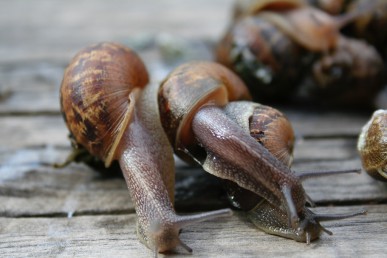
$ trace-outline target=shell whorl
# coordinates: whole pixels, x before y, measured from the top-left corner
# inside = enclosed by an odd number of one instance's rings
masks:
[[[267,149],[278,159],[287,166],[291,166],[293,159],[294,132],[290,122],[280,111],[271,107],[248,101],[237,101],[229,103],[225,106],[224,110],[228,117],[235,122],[249,134]],[[257,206],[262,200],[262,198],[254,193],[238,186],[234,183],[230,181],[225,181],[226,189],[230,200],[234,207],[244,210],[250,210],[253,215]]]
[[[162,123],[165,130],[171,143],[175,149],[191,145],[194,140],[190,125],[193,117],[197,110],[204,105],[213,104],[220,106],[224,106],[230,101],[242,99],[249,99],[251,98],[247,89],[243,82],[232,72],[225,67],[219,64],[210,62],[200,62],[196,61],[187,63],[180,66],[170,73],[166,79],[161,84],[159,89],[158,100]]]
[[[131,119],[135,102],[141,90],[148,82],[148,73],[141,59],[130,49],[116,43],[101,43],[87,47],[79,52],[71,61],[65,71],[60,91],[61,109],[68,128],[76,141],[93,155],[104,161],[106,167],[115,159],[115,149]]]
[[[272,153],[273,155],[287,166],[290,167],[293,161],[294,131],[291,124],[284,114],[274,108],[256,103],[245,101],[236,101],[228,104],[224,109],[227,115],[251,135],[255,139]]]
[[[368,122],[362,129],[358,142],[358,148],[364,169],[372,176],[380,180],[387,181],[387,110],[378,110],[373,113],[372,118]]]
[[[262,105],[258,105],[254,110],[254,112],[250,120],[250,135],[253,137],[270,151],[275,157],[281,161],[286,165],[290,167],[293,161],[294,133],[293,129],[289,121],[282,113],[275,109],[268,106]]]

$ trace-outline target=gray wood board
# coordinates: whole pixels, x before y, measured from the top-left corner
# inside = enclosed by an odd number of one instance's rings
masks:
[[[180,239],[194,249],[193,255],[188,255],[182,250],[177,250],[179,257],[302,257],[383,257],[385,253],[384,241],[387,237],[386,229],[387,225],[386,215],[387,209],[386,205],[367,206],[368,215],[339,221],[322,223],[330,230],[334,232],[333,237],[323,234],[320,239],[308,245],[266,234],[258,230],[238,212],[231,217],[192,225],[183,229]],[[51,257],[55,256],[64,257],[151,257],[153,253],[137,240],[135,233],[135,218],[134,214],[118,215],[77,216],[69,218],[0,218],[0,249],[4,257],[25,257],[27,253],[29,257]],[[318,210],[322,212],[344,212],[353,211],[354,207],[328,208],[324,207]]]

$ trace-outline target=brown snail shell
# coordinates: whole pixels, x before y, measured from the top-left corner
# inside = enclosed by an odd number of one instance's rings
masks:
[[[233,10],[233,16],[234,20],[247,16],[251,16],[256,14],[264,10],[285,10],[302,6],[306,6],[305,5],[304,1],[300,0],[244,0],[239,0],[235,2]]]
[[[350,25],[346,32],[349,36],[359,38],[366,41],[377,49],[381,56],[385,59],[387,58],[387,0],[375,0],[371,1],[367,0],[355,0],[350,2],[346,9],[346,12],[357,11],[361,11],[362,9],[369,8],[369,4],[374,6],[370,11],[365,13],[354,20]]]
[[[387,110],[378,110],[373,113],[372,118],[368,122],[362,129],[358,142],[358,148],[364,169],[373,177],[379,180],[387,181]]]
[[[104,161],[105,165],[109,166],[114,158],[116,147],[122,136],[125,128],[127,127],[133,113],[134,108],[133,104],[139,93],[148,83],[148,73],[143,63],[135,52],[118,44],[112,43],[101,43],[86,48],[73,58],[73,60],[65,71],[61,89],[61,109],[68,127],[76,142],[84,147],[93,155]],[[84,87],[78,87],[81,83]]]
[[[192,159],[186,155],[186,149],[195,148],[194,137],[190,126],[193,116],[199,108],[208,103],[214,104],[220,106],[226,105],[229,101],[240,100],[247,100],[251,99],[249,92],[243,82],[233,73],[223,66],[215,63],[202,61],[194,61],[179,66],[164,79],[160,86],[158,99],[160,114],[162,114],[162,123],[172,145],[175,149],[177,154],[186,161]]]
[[[288,119],[278,110],[271,107],[255,103],[244,101],[230,102],[224,109],[227,115],[253,137],[258,142],[271,152],[279,160],[289,167],[291,166],[293,160],[294,132],[292,126]],[[251,210],[262,201],[262,197],[257,195],[252,192],[238,186],[234,183],[230,181],[225,181],[225,187],[227,191],[229,199],[233,206],[246,211],[255,212]]]
[[[319,58],[313,64],[310,76],[312,77],[311,85],[306,84],[300,86],[300,92],[304,92],[306,99],[322,102],[326,105],[340,106],[343,107],[349,106],[364,107],[370,106],[377,94],[383,86],[385,79],[383,62],[380,56],[374,47],[362,41],[345,37],[341,37],[337,47]],[[305,80],[304,83],[309,81]]]
[[[283,113],[276,109],[265,105],[244,101],[230,102],[224,109],[226,113],[231,119],[235,121],[244,129],[249,132],[250,135],[266,148],[278,159],[286,165],[290,167],[293,161],[294,135],[294,131],[290,122]]]
[[[313,59],[313,54],[308,54],[308,52],[289,38],[286,34],[270,22],[263,18],[258,16],[247,16],[233,23],[217,47],[216,55],[217,61],[225,65],[237,73],[246,83],[254,97],[257,101],[270,100],[286,99],[295,89],[302,79],[302,75]]]

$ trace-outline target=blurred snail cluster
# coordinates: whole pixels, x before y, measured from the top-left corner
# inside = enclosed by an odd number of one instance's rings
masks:
[[[374,106],[375,97],[382,90],[386,83],[387,33],[387,0],[381,0],[256,0],[238,0],[235,4],[231,23],[228,27],[225,34],[216,47],[216,60],[230,68],[242,78],[248,86],[256,101],[273,102],[291,101],[301,103],[319,103],[325,105],[362,108]]]

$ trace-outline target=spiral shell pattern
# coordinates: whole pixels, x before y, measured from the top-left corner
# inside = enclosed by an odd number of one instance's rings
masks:
[[[140,91],[148,82],[148,73],[142,61],[133,51],[126,47],[115,43],[101,43],[84,48],[74,57],[65,71],[60,91],[61,105],[61,110],[67,125],[76,142],[85,148],[93,155],[104,161],[106,167],[115,159],[114,155],[117,145],[121,138],[132,117],[135,103]]]

